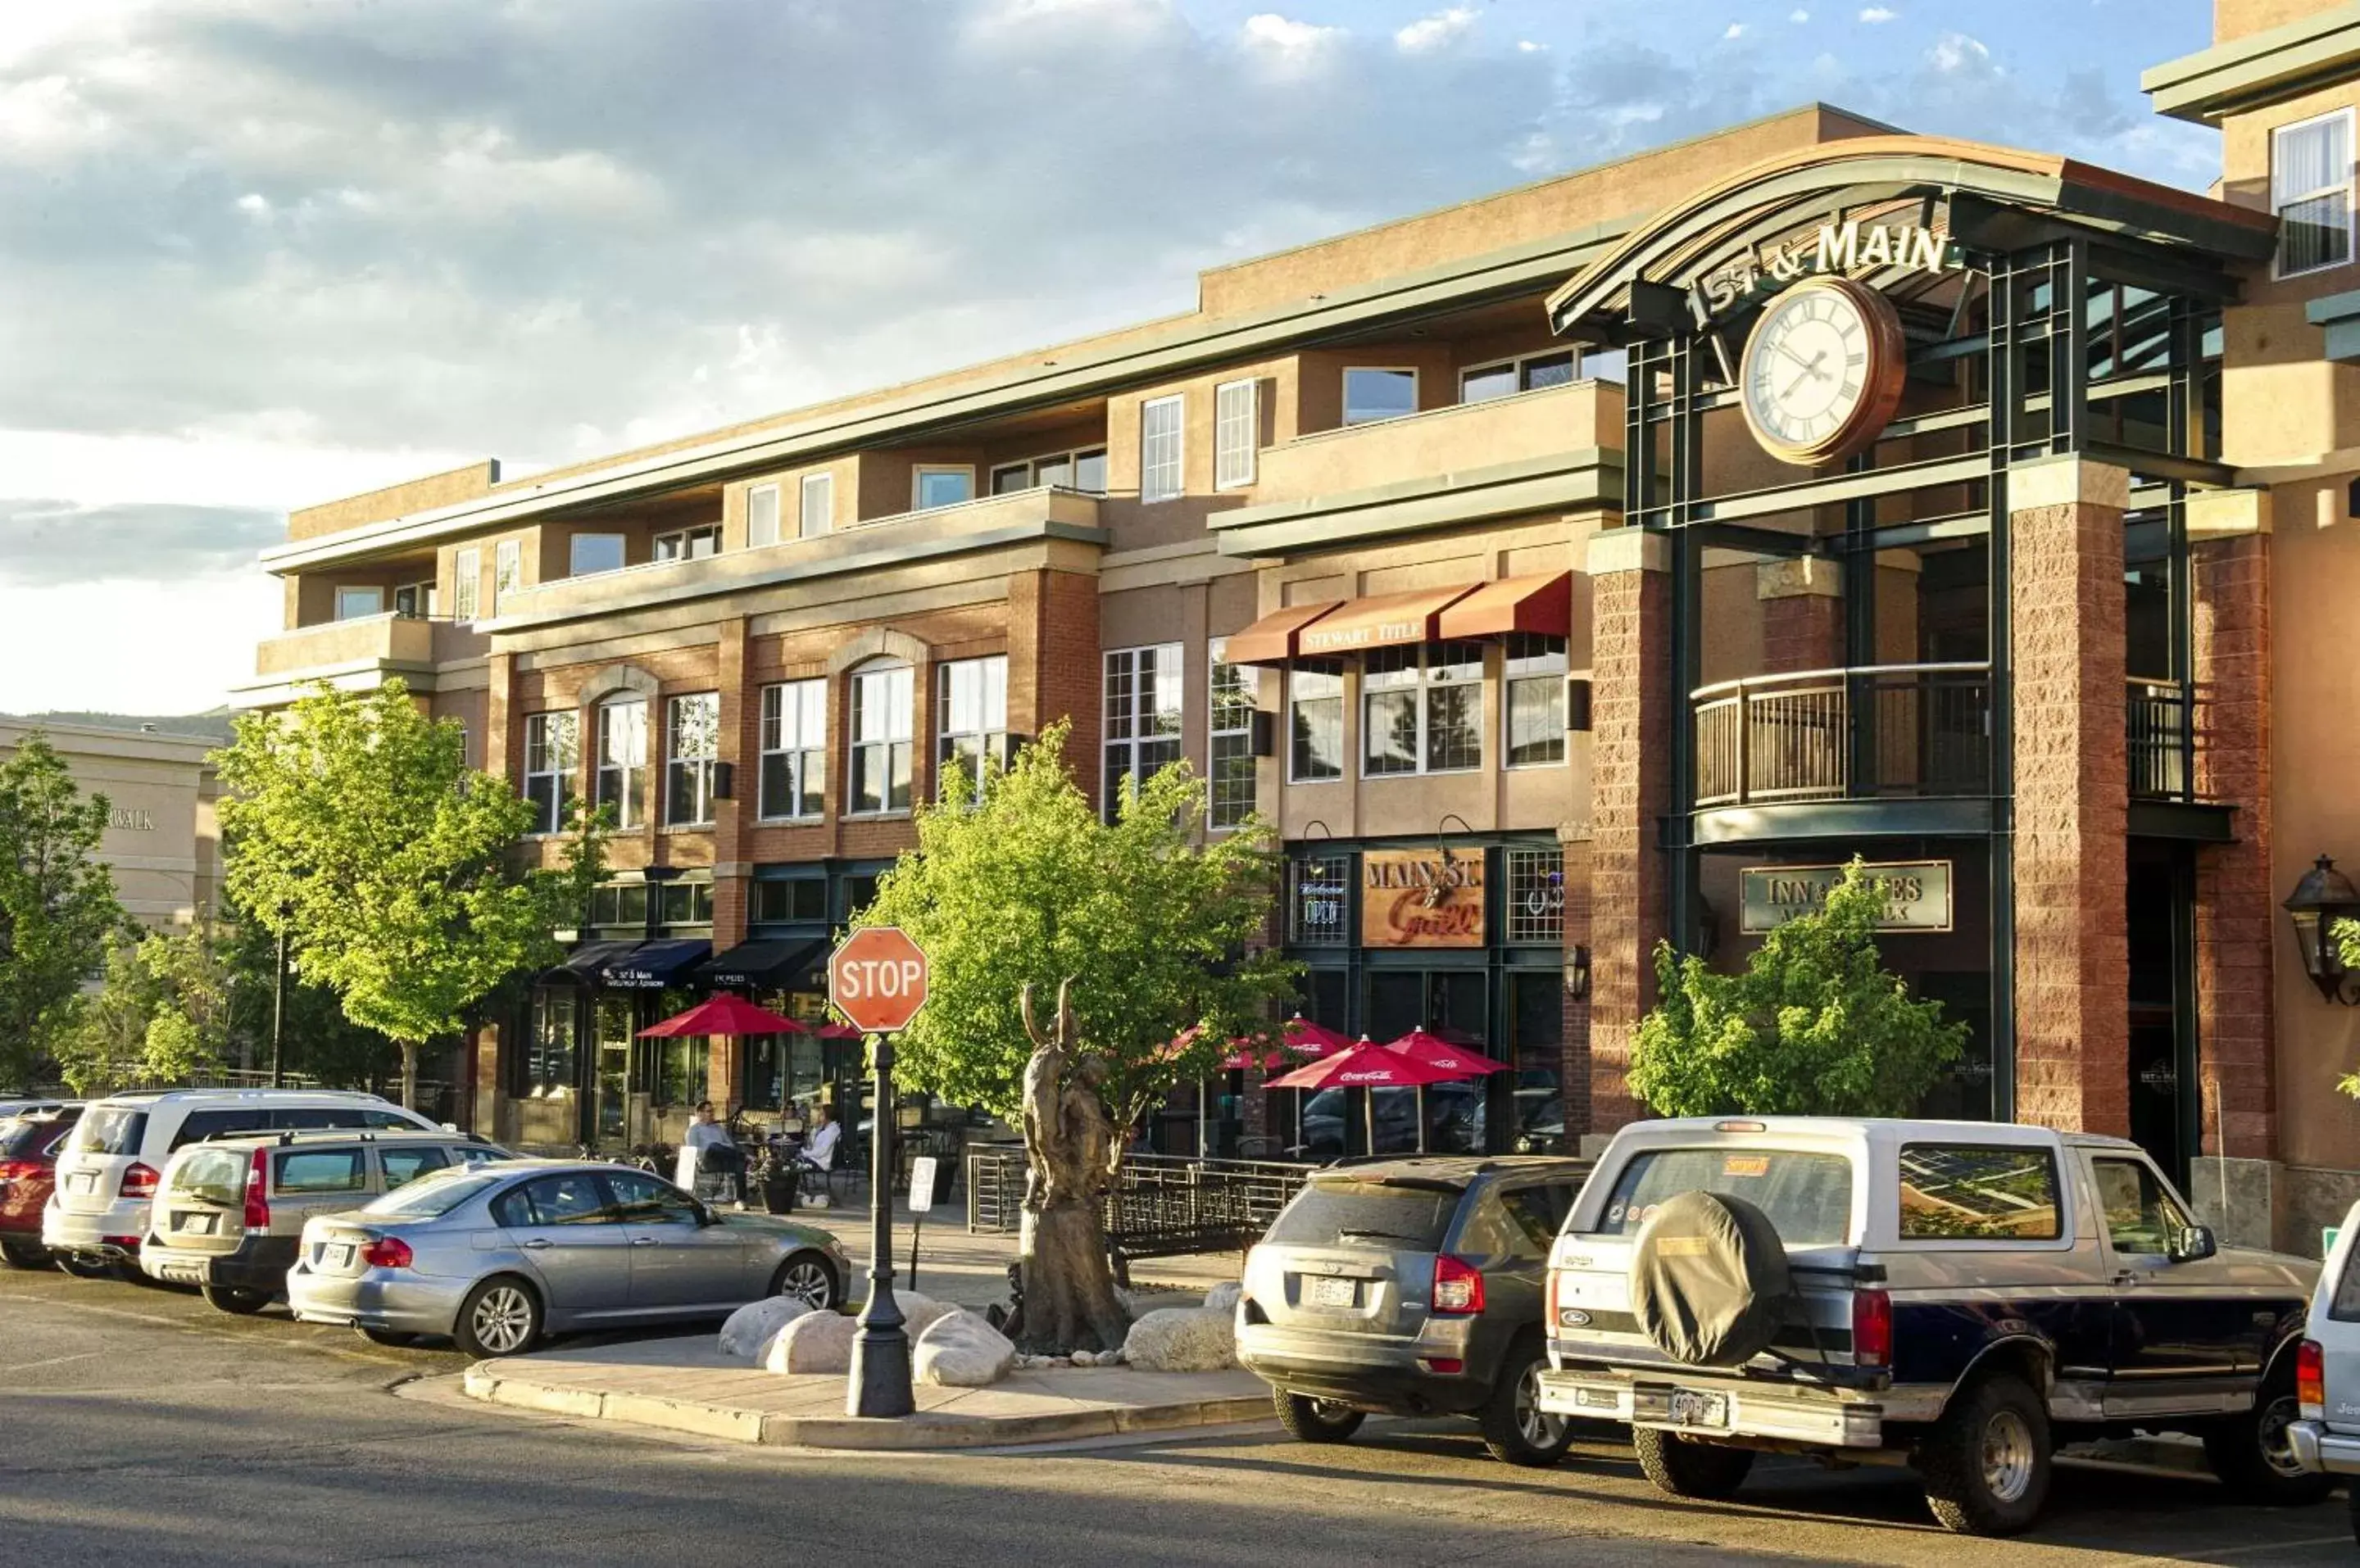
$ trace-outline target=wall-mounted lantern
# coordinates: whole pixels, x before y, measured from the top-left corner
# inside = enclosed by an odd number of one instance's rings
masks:
[[[2325,998],[2347,1006],[2360,1006],[2360,976],[2345,968],[2334,928],[2339,920],[2360,919],[2360,889],[2322,854],[2283,904],[2294,927],[2298,951],[2306,973]]]

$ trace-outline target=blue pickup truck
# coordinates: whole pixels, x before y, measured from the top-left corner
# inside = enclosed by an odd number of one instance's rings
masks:
[[[2296,1355],[2319,1265],[2289,1256],[2220,1248],[2146,1153],[2127,1141],[2022,1126],[1909,1120],[1765,1117],[1649,1121],[1623,1128],[1601,1159],[1550,1254],[1544,1410],[1630,1423],[1643,1468],[1662,1490],[1694,1498],[1732,1495],[1761,1452],[1812,1454],[1831,1463],[1896,1455],[1918,1469],[1939,1521],[1961,1533],[2008,1534],[2030,1525],[2045,1501],[2056,1445],[2142,1431],[2197,1433],[2220,1477],[2245,1497],[2270,1502],[2316,1501],[2330,1482],[2302,1468],[2287,1431],[2296,1412]]]

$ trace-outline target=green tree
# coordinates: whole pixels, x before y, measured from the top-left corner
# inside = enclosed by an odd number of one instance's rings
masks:
[[[1065,980],[1087,1049],[1104,1066],[1103,1095],[1119,1126],[1129,1126],[1175,1086],[1209,1072],[1231,1037],[1268,1031],[1271,1005],[1291,995],[1295,966],[1275,952],[1245,953],[1268,928],[1275,877],[1272,830],[1259,817],[1221,836],[1203,834],[1204,785],[1183,763],[1165,768],[1124,798],[1116,823],[1104,822],[1065,766],[1067,726],[1061,723],[1022,749],[1007,771],[991,770],[978,800],[948,800],[917,813],[917,844],[883,877],[857,926],[899,925],[929,954],[929,1001],[897,1043],[897,1059],[911,1085],[1011,1118],[1019,1111],[1024,1069],[1032,1050],[1019,1008],[1027,983],[1053,996]],[[1192,1028],[1196,1044],[1175,1053],[1171,1042]]]
[[[1914,1111],[1943,1066],[1959,1056],[1968,1032],[1966,1024],[1943,1022],[1939,1002],[1911,1000],[1905,981],[1883,970],[1874,936],[1885,898],[1860,860],[1854,859],[1820,909],[1794,918],[1769,933],[1739,975],[1715,974],[1696,957],[1678,959],[1668,943],[1659,944],[1655,957],[1661,1003],[1640,1023],[1629,1076],[1632,1090],[1660,1114],[1704,1116],[1726,1113],[1852,1116],[1907,1116]]]
[[[56,1049],[61,1073],[70,1085],[86,1094],[131,1086],[182,1083],[222,1066],[231,1043],[231,978],[221,954],[219,932],[202,919],[194,928],[120,943],[108,953],[99,991],[80,999]]]
[[[273,935],[288,931],[296,972],[337,994],[346,1018],[400,1046],[402,1103],[414,1104],[419,1051],[428,1040],[460,1030],[471,1007],[518,969],[553,963],[560,952],[552,932],[574,925],[603,866],[603,833],[586,814],[577,819],[561,871],[522,867],[515,852],[533,813],[504,779],[471,770],[464,761],[464,733],[455,722],[429,720],[398,680],[361,694],[316,686],[283,714],[241,716],[233,744],[219,754],[226,884],[235,901]]]
[[[0,1083],[28,1084],[67,1029],[76,1025],[81,988],[100,969],[128,922],[115,895],[112,871],[95,854],[110,813],[104,795],[82,796],[60,756],[38,730],[27,734],[0,767]]]
[[[352,1022],[334,991],[292,974],[286,988],[283,1046],[287,1071],[305,1074],[325,1086],[377,1090],[399,1075],[400,1051],[388,1036]],[[266,926],[232,906],[219,929],[223,961],[228,972],[233,1050],[253,1067],[268,1067],[278,965],[278,939]]]
[[[149,1031],[166,1000],[166,991],[133,945],[118,944],[106,953],[102,986],[93,994],[78,997],[54,1047],[60,1075],[76,1093],[89,1097],[148,1083],[147,1054]]]

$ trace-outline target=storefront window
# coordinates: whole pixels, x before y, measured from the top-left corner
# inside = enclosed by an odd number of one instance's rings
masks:
[[[661,893],[661,923],[665,926],[709,926],[713,920],[713,886],[710,880],[677,881],[663,886]]]
[[[758,923],[823,922],[826,920],[826,881],[819,877],[795,879],[758,881],[754,886],[754,920]]]
[[[1342,945],[1348,941],[1351,872],[1349,855],[1303,857],[1291,863],[1288,915],[1289,942],[1303,945]]]
[[[659,1107],[678,1106],[703,1098],[704,1071],[708,1049],[705,1037],[665,1038],[653,1042],[655,1048],[652,1101]]]
[[[534,993],[525,1069],[525,1093],[536,1098],[571,1091],[575,1080],[575,1045],[580,999],[574,990],[546,987]]]
[[[822,1041],[812,1032],[751,1037],[747,1040],[746,1076],[742,1091],[746,1109],[775,1112],[808,1105],[817,1094],[824,1079]],[[817,996],[799,994],[795,998],[777,995],[764,999],[763,1005],[792,1018],[803,1015],[795,1001],[820,1002]]]
[[[604,884],[593,889],[591,903],[591,925],[597,928],[628,928],[635,931],[645,929],[648,910],[648,885],[642,882]]]
[[[1510,848],[1505,853],[1507,881],[1507,940],[1512,943],[1563,943],[1563,855],[1561,850]]]

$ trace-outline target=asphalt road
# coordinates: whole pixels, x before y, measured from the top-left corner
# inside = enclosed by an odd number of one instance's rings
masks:
[[[54,1275],[0,1272],[0,1563],[662,1563],[707,1568],[781,1562],[1062,1564],[1185,1563],[1536,1565],[1772,1562],[2047,1565],[2150,1561],[2265,1565],[2349,1562],[2355,1549],[2344,1501],[2281,1513],[2229,1505],[2203,1480],[2078,1466],[2060,1471],[2049,1519],[2033,1537],[2013,1542],[1964,1541],[1934,1529],[1907,1472],[1768,1465],[1732,1506],[1694,1506],[1656,1495],[1615,1443],[1586,1444],[1554,1472],[1523,1472],[1489,1461],[1468,1428],[1450,1422],[1373,1422],[1348,1447],[1295,1446],[1271,1427],[1088,1451],[927,1456],[819,1454],[757,1450],[482,1408],[455,1394],[456,1354],[381,1351],[347,1332],[218,1314],[191,1294]]]

